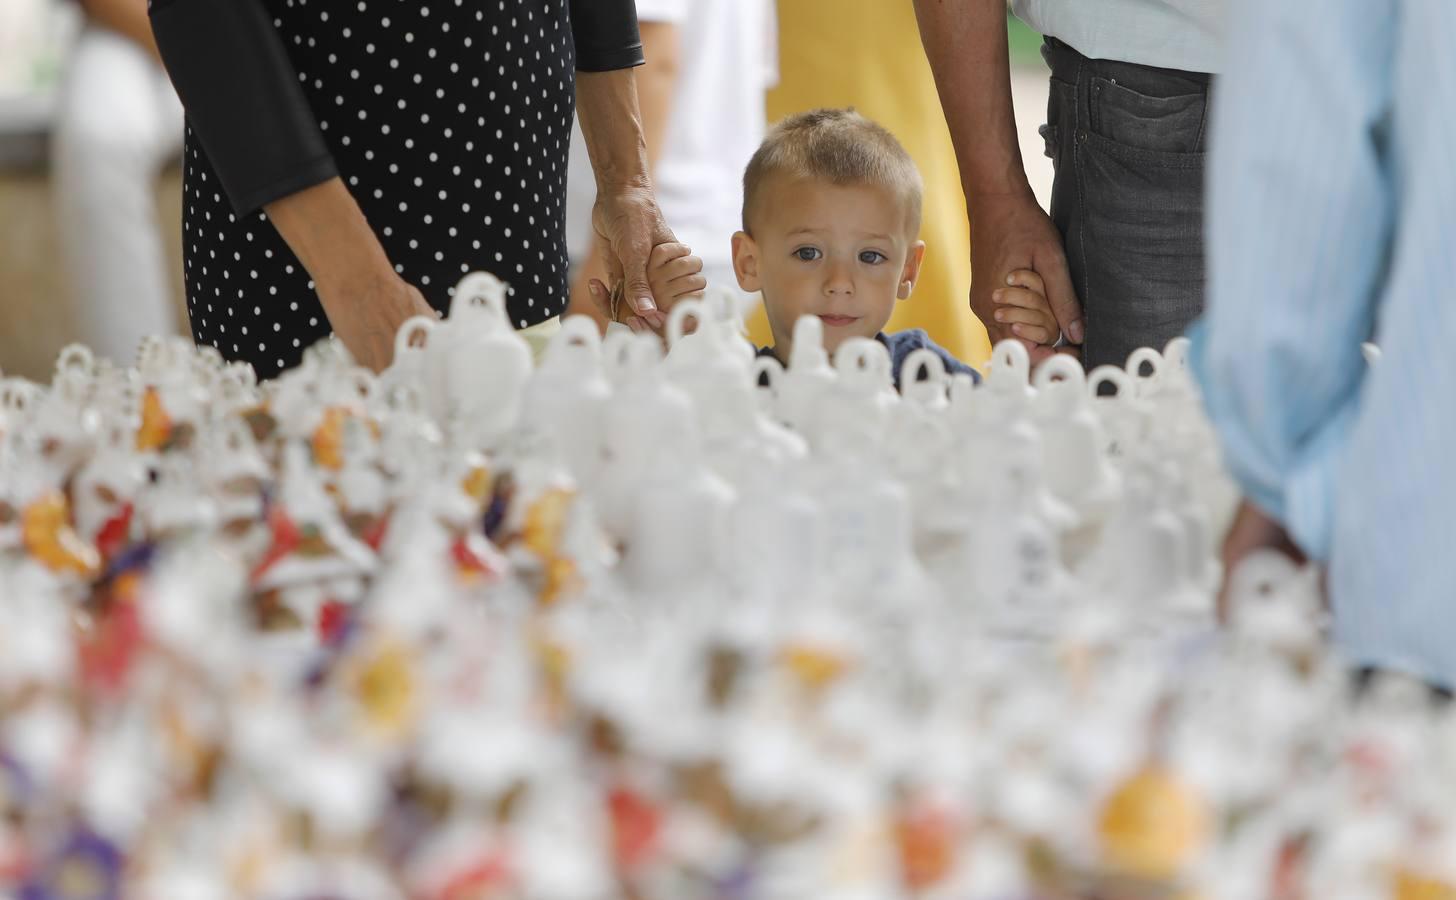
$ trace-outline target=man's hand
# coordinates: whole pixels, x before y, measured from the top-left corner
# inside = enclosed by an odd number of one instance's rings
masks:
[[[666,224],[649,186],[644,184],[599,191],[592,216],[599,257],[605,261],[610,285],[623,283],[625,301],[639,320],[639,324],[660,332],[666,322],[664,307],[670,306],[670,300],[663,297],[661,305],[654,296],[648,270],[654,249],[661,245],[678,243]]]
[[[1060,332],[1073,344],[1081,344],[1084,334],[1082,312],[1071,281],[1060,233],[1031,194],[978,196],[970,210],[972,270],[970,306],[985,325],[993,343],[1010,338],[1021,339],[1031,352],[1034,364],[1051,355],[1057,336],[1045,328],[1019,336],[1011,326],[1030,324],[1015,317],[1003,320],[996,315],[1005,308],[993,295],[1007,288],[1007,277],[1022,269],[1039,276],[1043,293]],[[1035,340],[1046,330],[1048,340]]]
[[[1224,572],[1224,581],[1217,599],[1217,612],[1220,623],[1228,624],[1230,614],[1228,589],[1230,576],[1243,560],[1257,550],[1270,549],[1283,553],[1301,565],[1307,558],[1292,541],[1283,526],[1245,498],[1241,503],[1224,540],[1221,553]]]

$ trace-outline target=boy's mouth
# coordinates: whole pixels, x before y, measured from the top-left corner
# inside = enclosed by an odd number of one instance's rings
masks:
[[[841,327],[849,325],[857,321],[859,317],[844,315],[835,315],[821,314],[819,317],[824,325],[831,327]]]

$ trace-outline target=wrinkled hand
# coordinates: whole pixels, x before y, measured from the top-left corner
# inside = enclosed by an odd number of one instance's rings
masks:
[[[993,292],[1006,287],[1006,277],[1017,270],[1031,270],[1040,276],[1053,314],[1062,333],[1071,344],[1081,344],[1084,334],[1082,311],[1073,288],[1060,233],[1030,193],[1011,195],[993,195],[976,198],[970,209],[972,270],[970,302],[973,311],[985,325],[993,343],[1012,338],[1020,339],[1031,353],[1033,363],[1037,363],[1054,353],[1051,346],[1013,335],[1009,323],[998,322],[995,315],[999,306],[992,297]]]
[[[1306,557],[1293,542],[1282,525],[1269,516],[1253,503],[1246,499],[1241,502],[1224,540],[1221,553],[1224,573],[1224,580],[1217,599],[1217,612],[1220,623],[1228,624],[1230,613],[1228,592],[1230,576],[1244,559],[1257,551],[1268,549],[1281,552],[1300,564],[1306,562]]]
[[[626,185],[599,190],[592,217],[600,257],[605,261],[610,282],[625,284],[625,301],[641,324],[660,332],[666,322],[665,307],[670,304],[669,299],[654,297],[647,273],[652,251],[659,245],[676,243],[676,238],[666,224],[649,185]]]
[[[396,332],[405,321],[417,315],[438,316],[416,288],[392,273],[391,275],[368,278],[356,283],[335,288],[320,286],[319,295],[334,333],[344,344],[358,364],[380,373],[392,362]]]

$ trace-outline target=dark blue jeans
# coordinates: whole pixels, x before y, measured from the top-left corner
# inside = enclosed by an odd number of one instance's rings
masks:
[[[1052,70],[1047,122],[1041,131],[1055,171],[1050,215],[1063,236],[1073,283],[1084,309],[1086,328],[1083,357],[1087,368],[1108,363],[1123,365],[1132,351],[1146,345],[1161,350],[1168,340],[1181,334],[1202,309],[1204,296],[1203,185],[1210,75],[1087,58],[1064,43],[1048,37],[1041,52]]]

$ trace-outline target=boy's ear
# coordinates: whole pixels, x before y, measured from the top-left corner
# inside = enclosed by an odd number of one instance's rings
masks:
[[[897,298],[903,300],[910,297],[919,278],[926,249],[925,241],[917,241],[910,247],[897,291]]]
[[[750,293],[759,292],[762,288],[759,272],[759,250],[753,238],[745,232],[739,231],[732,236],[732,248],[733,264],[738,284],[743,291]]]

